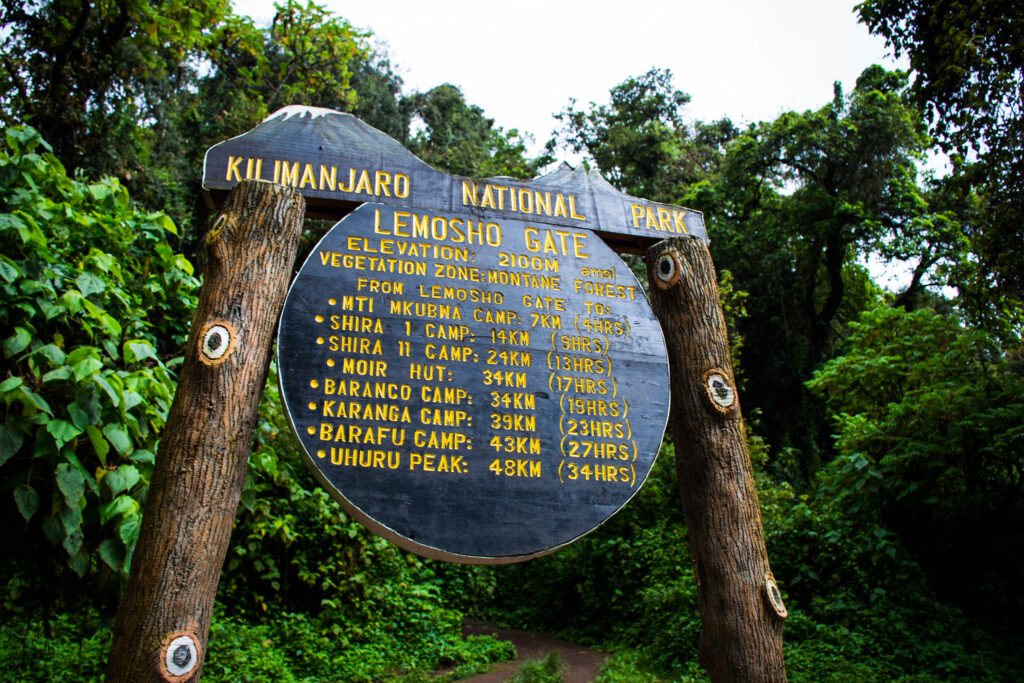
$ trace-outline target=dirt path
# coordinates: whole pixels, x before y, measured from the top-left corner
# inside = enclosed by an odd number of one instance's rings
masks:
[[[529,632],[498,628],[478,621],[466,620],[463,625],[463,630],[466,635],[491,635],[498,639],[513,642],[519,656],[516,660],[499,664],[490,672],[465,679],[465,683],[502,683],[519,670],[523,663],[541,658],[556,650],[565,665],[563,675],[565,683],[589,683],[594,680],[605,657],[602,652],[562,640],[552,634]]]

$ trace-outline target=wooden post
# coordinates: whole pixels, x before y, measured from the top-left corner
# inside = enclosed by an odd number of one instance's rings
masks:
[[[266,381],[273,335],[292,272],[306,204],[296,189],[261,181],[244,181],[235,188],[207,238],[209,262],[192,325],[177,390],[160,443],[127,588],[118,609],[106,674],[108,681],[195,681],[200,677],[216,590],[246,473],[260,397]]]
[[[786,681],[781,638],[786,611],[769,567],[758,503],[732,369],[714,267],[704,242],[691,238],[676,238],[656,243],[646,254],[653,308],[663,327],[670,359],[672,408],[671,423],[676,452],[678,481],[697,578],[702,629],[697,656],[713,681]]]

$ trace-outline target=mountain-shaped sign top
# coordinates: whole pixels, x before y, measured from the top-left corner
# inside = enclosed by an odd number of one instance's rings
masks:
[[[261,179],[297,187],[306,199],[310,217],[341,218],[366,201],[438,212],[468,214],[494,219],[506,218],[551,225],[585,228],[600,234],[613,248],[635,252],[668,237],[688,235],[709,241],[701,212],[633,197],[617,190],[598,173],[563,163],[555,171],[527,182],[506,177],[479,179],[448,174],[430,167],[393,138],[350,114],[327,109],[291,105],[274,113],[250,131],[209,148],[204,161],[203,186],[214,206],[220,206],[233,186],[244,179]]]

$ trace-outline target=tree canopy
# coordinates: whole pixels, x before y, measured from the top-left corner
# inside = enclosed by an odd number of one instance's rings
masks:
[[[908,55],[915,76],[911,93],[916,103],[927,113],[931,128],[945,151],[953,156],[953,175],[945,184],[960,196],[963,235],[969,244],[970,259],[950,271],[950,284],[958,288],[968,313],[989,325],[1001,327],[1003,335],[1019,339],[1024,325],[1024,274],[1019,264],[1024,260],[1024,191],[1019,180],[1024,174],[1024,37],[1024,7],[1009,0],[982,3],[957,0],[868,0],[857,7],[862,22],[874,33],[883,36],[897,55]]]
[[[549,144],[550,151],[560,144],[575,152],[585,152],[607,179],[623,191],[633,195],[670,203],[681,203],[680,190],[707,177],[720,164],[724,145],[739,133],[730,121],[724,120],[710,124],[698,123],[691,125],[684,119],[684,107],[691,100],[689,95],[674,88],[670,70],[651,69],[645,75],[630,78],[610,89],[610,104],[591,103],[588,110],[579,110],[574,100],[554,117],[563,125],[558,137]]]

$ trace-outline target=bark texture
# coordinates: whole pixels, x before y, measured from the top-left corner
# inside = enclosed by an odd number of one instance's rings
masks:
[[[119,605],[107,669],[107,681],[196,681],[200,677],[216,590],[244,481],[260,397],[266,381],[273,335],[287,290],[302,225],[305,203],[296,189],[259,181],[244,181],[235,188],[206,240],[210,259],[194,317],[176,394],[161,439],[145,508],[140,536],[134,553],[127,590]]]
[[[655,244],[646,254],[652,304],[664,330],[670,359],[672,408],[671,423],[677,461],[677,475],[697,577],[702,629],[698,652],[700,662],[714,682],[786,681],[782,645],[785,610],[770,572],[758,502],[732,370],[726,331],[713,263],[704,242],[691,238],[676,238]]]

